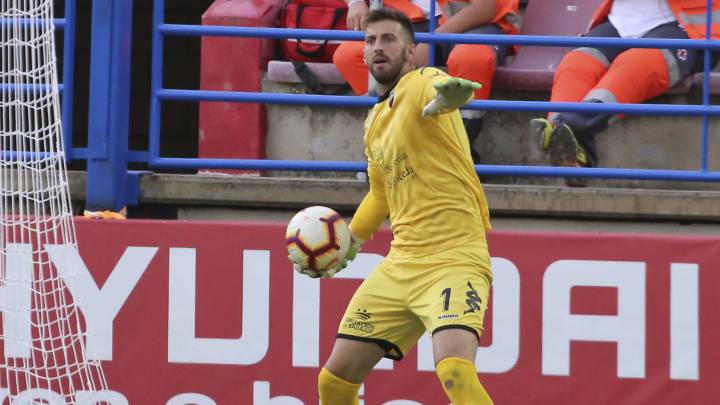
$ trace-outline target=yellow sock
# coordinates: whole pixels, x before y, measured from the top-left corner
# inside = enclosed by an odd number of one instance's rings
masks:
[[[483,387],[478,378],[474,364],[468,360],[456,357],[449,357],[440,361],[436,366],[436,372],[443,386],[444,391],[451,401],[453,405],[492,405],[493,401]]]
[[[344,380],[334,375],[323,367],[318,377],[318,389],[320,397],[320,401],[321,405],[359,405],[358,392],[361,384],[355,384]]]

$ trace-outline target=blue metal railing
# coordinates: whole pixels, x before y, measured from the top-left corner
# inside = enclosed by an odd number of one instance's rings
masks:
[[[709,138],[709,115],[704,115],[702,119],[702,132],[700,156],[701,162],[700,172],[708,172]],[[703,87],[702,105],[706,107],[710,105],[710,65],[711,55],[710,48],[705,48],[704,53]],[[706,8],[706,18],[705,22],[707,27],[706,31],[705,40],[707,41],[711,40],[712,21],[712,1],[708,0]]]
[[[64,17],[53,20],[55,28],[64,30],[63,78],[59,88],[62,94],[63,139],[67,159],[88,159],[88,206],[97,203],[106,207],[115,202],[115,208],[137,199],[136,180],[127,170],[127,162],[147,162],[151,168],[204,168],[329,171],[361,171],[366,169],[366,162],[297,161],[241,159],[186,159],[160,156],[160,114],[163,101],[220,101],[261,103],[369,107],[377,100],[372,97],[302,95],[167,89],[162,87],[163,43],[165,36],[227,36],[253,38],[288,38],[362,40],[361,32],[320,30],[290,30],[271,28],[178,25],[164,23],[164,0],[154,0],[150,131],[148,151],[127,151],[127,94],[129,90],[129,49],[121,45],[129,40],[132,0],[116,3],[109,0],[93,0],[93,51],[93,61],[100,61],[96,68],[91,70],[91,76],[101,73],[103,80],[91,82],[91,110],[94,104],[103,117],[89,119],[89,148],[72,148],[75,34],[76,30],[76,0],[66,0]],[[478,173],[488,175],[604,178],[691,181],[720,181],[720,172],[708,171],[709,117],[720,115],[720,107],[710,105],[710,51],[720,51],[720,41],[711,41],[709,30],[703,40],[591,38],[542,36],[435,34],[433,22],[428,33],[417,33],[418,41],[428,43],[459,43],[578,47],[576,46],[701,49],[705,54],[701,105],[552,103],[544,102],[488,100],[471,102],[467,109],[494,110],[625,113],[630,114],[702,116],[702,134],[700,156],[699,170],[661,170],[490,165],[475,166]],[[709,1],[706,19],[709,28],[712,21]],[[114,134],[97,139],[106,129]],[[109,105],[106,109],[95,104],[104,101]],[[118,65],[122,65],[116,72],[106,73]],[[98,32],[104,40],[95,42]],[[118,199],[117,194],[127,194]],[[435,7],[431,1],[431,13]]]
[[[87,190],[86,207],[91,210],[106,209],[117,210],[127,205],[136,204],[138,192],[137,173],[128,171],[128,162],[131,155],[128,150],[130,111],[133,5],[133,0],[93,0],[90,49],[90,76],[88,118],[88,146],[85,156],[87,160]]]
[[[63,73],[62,82],[58,84],[58,91],[62,97],[61,117],[62,121],[63,145],[66,161],[72,160],[72,134],[74,94],[73,88],[74,80],[74,55],[75,51],[76,13],[76,0],[65,0],[64,18],[54,18],[52,22],[56,30],[63,30]],[[30,91],[40,90],[49,90],[51,85],[35,85],[31,84],[21,85],[9,85],[0,85],[0,92],[6,87],[11,87],[15,89],[26,87]],[[19,20],[3,18],[0,21],[0,25],[9,24],[17,24]],[[40,19],[29,20],[24,24],[44,24],[48,20]]]
[[[701,152],[701,168],[697,171],[594,168],[575,168],[524,166],[485,165],[476,166],[478,173],[488,175],[534,176],[558,177],[575,176],[606,178],[693,181],[720,181],[720,172],[708,172],[708,116],[720,116],[720,108],[709,104],[709,55],[711,50],[720,51],[720,42],[711,40],[709,34],[702,40],[656,39],[641,39],[500,35],[433,34],[433,26],[430,33],[416,33],[417,41],[429,43],[462,43],[577,47],[582,46],[703,49],[706,53],[702,105],[583,103],[562,103],[490,100],[474,101],[465,108],[483,110],[503,110],[616,113],[635,114],[703,116],[703,128]],[[162,63],[163,41],[165,36],[221,36],[263,38],[292,38],[346,40],[362,40],[364,33],[349,31],[214,26],[164,24],[164,0],[155,0],[153,23],[153,67],[151,91],[151,102],[149,163],[152,168],[211,168],[277,170],[346,171],[366,170],[365,162],[337,162],[230,159],[188,159],[161,157],[159,152],[161,102],[166,101],[211,101],[366,107],[373,105],[377,98],[364,96],[332,96],[289,94],[166,89],[162,87]]]
[[[69,163],[73,158],[74,152],[72,145],[74,104],[75,49],[76,23],[76,0],[65,0],[64,18],[55,21],[55,26],[63,28],[63,64],[62,102],[61,112],[62,118],[63,143],[66,159]]]

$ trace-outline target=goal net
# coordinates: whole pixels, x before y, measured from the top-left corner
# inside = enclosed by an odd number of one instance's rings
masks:
[[[65,245],[76,249],[76,236],[73,222],[65,160],[63,153],[57,77],[52,0],[0,0],[0,318],[0,404],[76,404],[76,392],[106,390],[106,382],[99,362],[88,359],[85,354],[86,338],[84,320],[64,281],[73,274],[61,277],[46,248],[52,245]]]

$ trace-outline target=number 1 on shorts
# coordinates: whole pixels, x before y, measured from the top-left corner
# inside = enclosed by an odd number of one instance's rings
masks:
[[[450,300],[451,288],[445,288],[441,293],[444,297],[443,311],[448,311],[449,309]]]

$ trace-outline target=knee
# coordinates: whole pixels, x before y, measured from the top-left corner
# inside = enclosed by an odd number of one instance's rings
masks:
[[[456,72],[473,71],[493,75],[496,69],[496,56],[495,52],[490,46],[484,45],[478,45],[460,44],[453,49],[448,57],[447,64],[449,71],[451,75],[456,75]]]
[[[599,51],[593,48],[578,48],[567,53],[562,59],[557,68],[556,72],[565,71],[573,71],[579,73],[589,71],[600,71],[604,72],[608,67],[608,61]]]
[[[554,85],[562,78],[568,77],[579,78],[591,82],[596,82],[601,79],[603,75],[607,72],[608,64],[603,55],[593,48],[580,48],[569,52],[563,58],[556,69],[554,76]]]
[[[354,62],[363,62],[363,56],[362,45],[355,42],[342,42],[333,54],[333,63],[340,69],[341,69],[350,65]]]
[[[317,376],[317,380],[318,390],[321,392],[328,390],[329,388],[333,386],[333,381],[332,376],[326,368],[321,368],[321,370]]]
[[[325,368],[322,368],[318,376],[318,390],[320,397],[320,401],[322,405],[349,404],[357,404],[358,394],[360,384],[351,383],[333,374]]]

